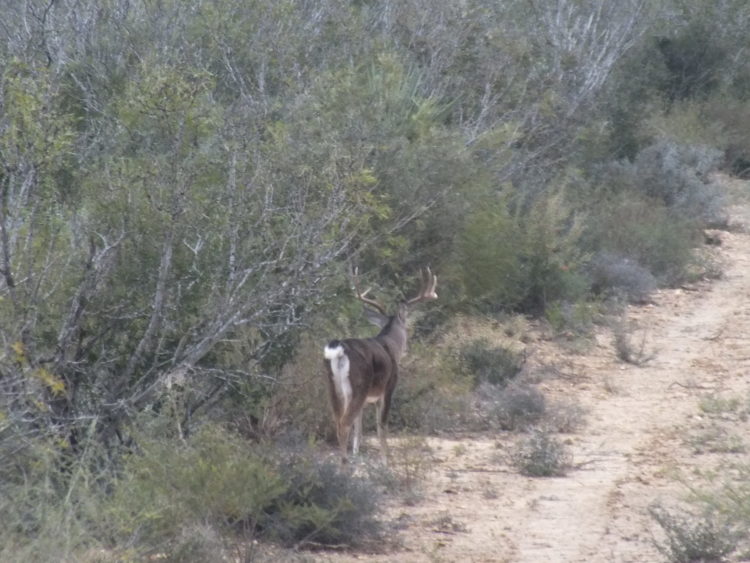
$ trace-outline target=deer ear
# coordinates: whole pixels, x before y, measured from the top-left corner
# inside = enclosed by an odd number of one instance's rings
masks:
[[[365,307],[364,309],[365,315],[368,321],[382,329],[387,323],[389,319],[388,317],[378,312]]]

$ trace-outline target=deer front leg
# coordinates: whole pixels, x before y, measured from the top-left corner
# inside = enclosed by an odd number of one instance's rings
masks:
[[[381,457],[384,465],[388,467],[389,463],[390,455],[387,444],[387,428],[383,421],[382,413],[384,409],[384,405],[383,404],[384,398],[381,398],[376,404],[376,423],[377,433],[381,448]]]
[[[394,368],[394,372],[388,383],[384,395],[377,401],[377,413],[376,424],[378,437],[381,445],[381,454],[384,464],[388,467],[391,456],[387,443],[387,421],[391,404],[392,396],[396,386],[398,375],[397,368]]]

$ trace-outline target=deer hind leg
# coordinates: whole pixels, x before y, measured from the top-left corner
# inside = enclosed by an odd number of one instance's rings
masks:
[[[347,454],[349,438],[351,427],[344,424],[343,419],[340,419],[337,424],[337,437],[339,445],[341,458],[342,463],[346,464],[348,460],[348,456]]]
[[[355,417],[353,429],[354,430],[352,451],[352,455],[357,457],[362,437],[362,421],[364,409],[361,409],[358,416]]]
[[[358,450],[359,444],[357,433],[361,433],[361,420],[365,397],[358,400],[355,398],[350,402],[342,417],[338,420],[337,429],[338,440],[342,459],[342,463],[346,463],[348,459],[348,449],[349,441],[353,425],[355,428],[355,445]],[[356,455],[357,451],[352,452]]]

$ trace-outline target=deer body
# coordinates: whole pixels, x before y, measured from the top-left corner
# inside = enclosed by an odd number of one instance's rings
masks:
[[[363,409],[369,403],[375,403],[377,411],[376,425],[383,459],[387,465],[389,455],[386,438],[388,416],[392,397],[398,378],[398,363],[406,350],[407,336],[406,321],[409,305],[424,300],[438,298],[435,293],[436,277],[427,271],[423,278],[422,290],[418,296],[399,305],[398,313],[391,316],[386,315],[384,308],[375,301],[365,298],[365,294],[357,290],[357,296],[366,303],[376,308],[379,312],[367,310],[369,319],[383,328],[374,338],[333,340],[324,347],[324,361],[337,436],[343,462],[347,461],[348,446],[352,428],[354,432],[352,452],[357,455],[361,438],[361,425]]]

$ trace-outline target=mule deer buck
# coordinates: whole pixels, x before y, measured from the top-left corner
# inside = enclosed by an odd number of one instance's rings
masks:
[[[353,283],[357,298],[372,308],[366,310],[368,320],[381,327],[379,334],[373,338],[332,340],[324,348],[324,362],[328,377],[328,384],[342,463],[346,463],[350,436],[353,424],[354,430],[352,454],[357,455],[361,438],[363,409],[367,403],[376,403],[376,423],[383,461],[387,466],[390,457],[386,442],[387,422],[392,396],[398,377],[398,362],[406,351],[407,335],[406,323],[409,307],[419,302],[437,299],[436,288],[437,278],[428,268],[422,271],[422,283],[417,295],[400,303],[395,315],[388,315],[385,308],[378,302],[366,296],[370,289],[363,292],[359,289],[356,269],[353,276]]]

